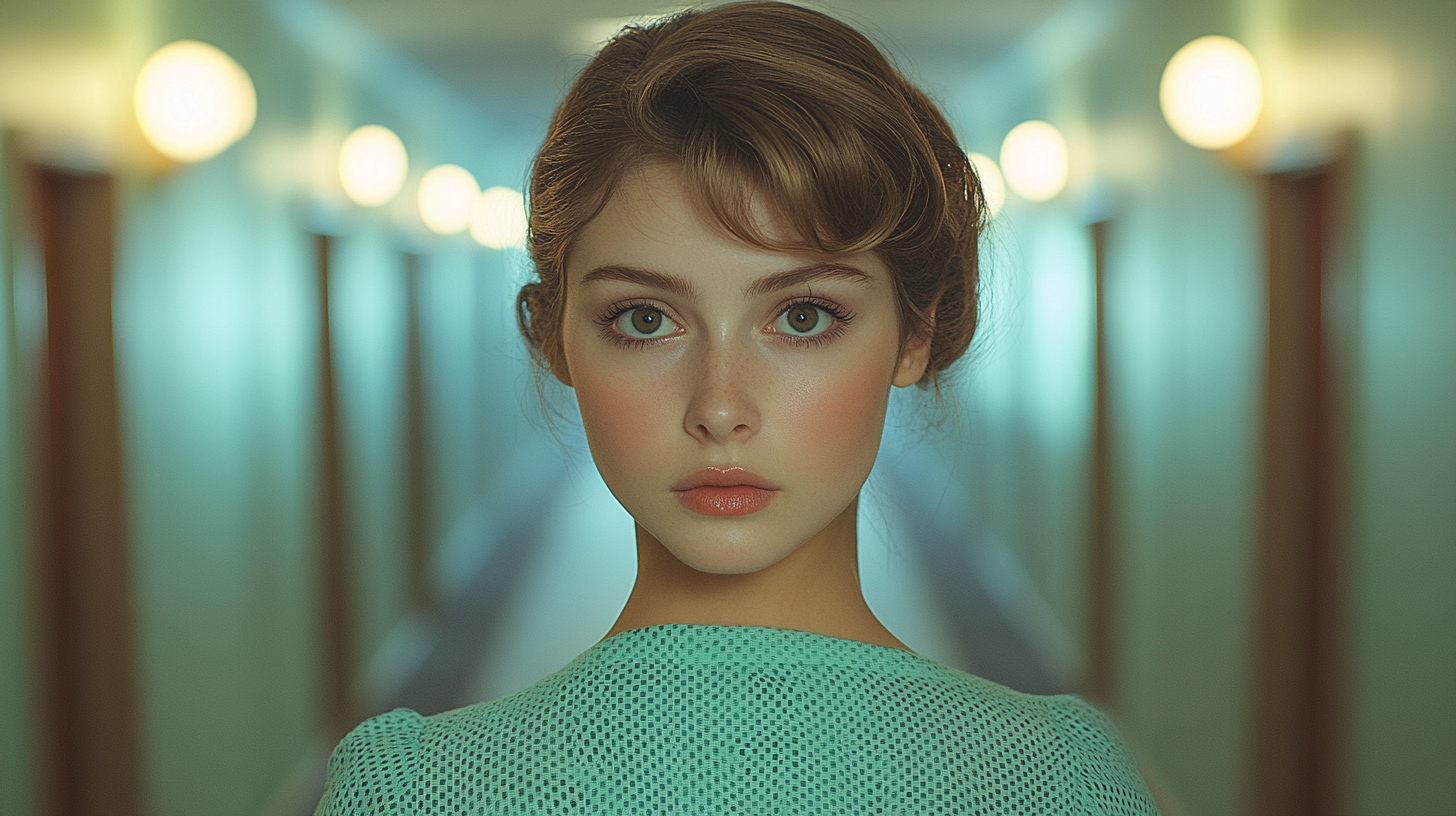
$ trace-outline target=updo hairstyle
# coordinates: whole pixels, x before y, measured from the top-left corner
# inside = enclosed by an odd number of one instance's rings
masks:
[[[978,179],[940,111],[858,31],[822,13],[781,2],[757,0],[683,12],[649,25],[628,27],[606,44],[581,73],[556,111],[532,170],[529,201],[529,248],[538,279],[523,286],[517,299],[517,321],[535,360],[546,367],[562,364],[562,318],[566,297],[566,261],[576,235],[603,209],[625,172],[656,160],[680,164],[691,192],[730,234],[752,246],[773,251],[842,254],[876,250],[892,272],[899,308],[902,344],[909,336],[930,340],[930,358],[921,385],[939,385],[939,375],[966,351],[977,325],[978,237],[987,217]],[[787,222],[789,237],[765,235],[751,216],[750,199],[756,192]]]

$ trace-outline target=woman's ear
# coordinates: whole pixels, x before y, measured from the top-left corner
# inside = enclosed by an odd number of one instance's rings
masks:
[[[915,334],[907,339],[902,349],[892,382],[896,387],[907,387],[920,381],[924,374],[929,361],[937,301],[926,310],[926,317],[931,326],[930,331],[923,335]]]

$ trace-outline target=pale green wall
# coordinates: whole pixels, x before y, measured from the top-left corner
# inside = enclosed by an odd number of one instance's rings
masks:
[[[1022,118],[1047,118],[1070,135],[1077,169],[1064,199],[1048,205],[1012,204],[995,226],[987,349],[970,376],[972,456],[982,462],[976,488],[986,535],[1005,539],[1078,652],[1082,645],[1086,476],[1088,397],[1076,370],[1087,358],[1080,316],[1051,328],[1036,289],[1052,269],[1075,302],[1088,257],[1070,237],[1092,220],[1110,218],[1106,304],[1122,597],[1116,714],[1177,807],[1197,816],[1241,814],[1244,778],[1264,306],[1257,181],[1234,163],[1182,144],[1163,123],[1157,101],[1157,79],[1173,51],[1196,36],[1218,32],[1245,39],[1278,82],[1281,57],[1321,52],[1338,60],[1372,59],[1396,78],[1392,104],[1341,114],[1357,134],[1356,258],[1333,316],[1349,358],[1351,726],[1350,812],[1358,816],[1447,813],[1456,793],[1456,542],[1456,233],[1449,225],[1456,209],[1456,6],[1433,2],[1378,4],[1318,0],[1272,3],[1201,2],[1104,4],[1119,13],[1107,37],[1026,100],[984,108],[1003,133]],[[977,135],[996,130],[982,120],[963,128]],[[994,142],[971,147],[994,155]]]
[[[1010,550],[1035,585],[1056,626],[1040,630],[1044,650],[1064,682],[1073,683],[1082,669],[1083,569],[1089,494],[1088,451],[1092,398],[1093,273],[1089,231],[1080,222],[1056,210],[1013,201],[993,225],[985,242],[987,287],[978,353],[972,356],[965,381],[971,445],[961,453],[975,463],[977,533],[985,547]]]
[[[269,788],[312,738],[319,706],[312,692],[314,666],[312,539],[313,363],[307,353],[313,337],[309,244],[280,208],[261,206],[235,193],[239,151],[229,153],[132,194],[128,201],[117,293],[118,358],[132,515],[141,675],[151,810],[158,813],[251,812],[272,792]]]
[[[25,509],[26,461],[19,443],[25,425],[19,386],[24,374],[18,340],[14,296],[14,234],[7,226],[13,223],[12,176],[7,162],[0,161],[0,225],[8,225],[0,230],[0,814],[22,814],[30,811],[28,692],[26,588]]]
[[[1353,325],[1343,334],[1352,351],[1352,815],[1437,814],[1456,798],[1456,591],[1456,232],[1447,224],[1456,210],[1456,7],[1444,2],[1125,2],[1108,38],[1033,94],[987,113],[959,101],[962,132],[999,135],[1021,118],[1048,117],[1096,155],[1097,192],[1078,186],[1059,204],[1011,206],[995,228],[986,352],[974,363],[966,403],[981,525],[1017,556],[1049,612],[1048,653],[1075,673],[1083,647],[1090,333],[1088,220],[1110,216],[1108,313],[1123,589],[1118,714],[1137,748],[1190,815],[1227,816],[1241,811],[1262,308],[1256,188],[1236,169],[1175,139],[1157,112],[1157,77],[1174,49],[1211,31],[1245,37],[1257,48],[1353,40],[1391,58],[1402,81],[1394,122],[1361,130]],[[398,129],[417,162],[461,161],[489,184],[519,185],[530,145],[497,143],[439,124],[469,117],[414,107],[278,32],[257,3],[151,2],[4,4],[0,36],[23,32],[107,43],[136,57],[175,37],[201,37],[229,51],[251,71],[260,95],[259,125],[245,141],[211,162],[158,177],[125,173],[116,314],[137,599],[149,809],[157,814],[257,814],[317,736],[313,571],[314,307],[309,228],[337,231],[334,312],[351,523],[358,545],[361,662],[389,634],[404,609],[399,496],[404,316],[399,234],[384,215],[314,207],[277,163],[317,125],[340,130],[372,120]],[[526,379],[510,313],[519,260],[449,241],[425,243],[425,351],[431,430],[444,443],[435,459],[437,533],[443,536],[507,457],[519,433]],[[0,815],[27,813],[20,419],[23,349],[8,307],[0,315],[0,755]]]
[[[349,534],[359,558],[355,578],[356,591],[370,600],[361,610],[358,635],[364,647],[356,657],[365,662],[394,626],[407,605],[406,587],[399,577],[407,573],[405,553],[400,544],[405,535],[405,511],[399,476],[403,471],[406,320],[406,283],[403,257],[389,235],[386,223],[372,223],[338,239],[333,256],[335,267],[331,295],[336,362],[334,375],[339,392],[348,502]]]
[[[5,5],[0,35],[85,40],[131,71],[155,47],[180,37],[205,40],[232,54],[251,74],[259,96],[258,122],[249,137],[211,161],[156,174],[122,163],[115,296],[116,341],[133,569],[146,810],[158,815],[260,814],[322,738],[316,591],[316,287],[311,230],[334,233],[332,311],[349,526],[354,545],[359,669],[363,669],[406,612],[402,498],[405,312],[403,251],[423,253],[425,361],[432,432],[439,443],[433,480],[440,488],[436,532],[443,537],[497,473],[516,441],[521,360],[491,348],[509,340],[510,260],[461,238],[431,239],[394,219],[408,204],[367,213],[310,190],[307,144],[320,129],[338,139],[353,126],[373,122],[396,128],[411,151],[412,179],[439,160],[465,164],[486,184],[520,185],[529,146],[489,141],[489,121],[445,92],[408,94],[291,38],[274,25],[263,3],[119,2],[94,7],[79,3]],[[28,814],[23,537],[19,528],[24,448],[15,406],[34,394],[19,383],[9,284],[11,242],[0,239],[7,263],[0,328],[0,456],[0,741],[0,815]]]
[[[1354,457],[1357,476],[1353,489],[1353,725],[1355,769],[1350,790],[1356,813],[1447,814],[1456,798],[1456,566],[1456,228],[1456,55],[1456,7],[1449,3],[1356,4],[1343,1],[1295,4],[1296,29],[1310,39],[1354,36],[1377,47],[1397,64],[1402,88],[1396,121],[1365,136],[1361,178],[1357,323],[1353,333],[1357,352]]]
[[[1174,176],[1120,216],[1110,234],[1107,301],[1116,537],[1122,560],[1119,607],[1123,631],[1116,699],[1131,728],[1193,813],[1235,813],[1238,808],[1248,634],[1245,625],[1255,506],[1259,321],[1258,268],[1252,196],[1246,186],[1196,155],[1173,158]]]

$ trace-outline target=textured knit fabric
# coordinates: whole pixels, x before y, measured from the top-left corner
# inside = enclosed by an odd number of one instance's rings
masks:
[[[426,718],[403,708],[364,722],[343,740],[332,756],[320,814],[533,814],[984,814],[988,816],[1143,816],[1157,809],[1121,742],[1103,715],[1074,696],[1029,696],[898,649],[796,631],[751,627],[664,625],[629,631],[604,640],[557,672],[515,695]]]

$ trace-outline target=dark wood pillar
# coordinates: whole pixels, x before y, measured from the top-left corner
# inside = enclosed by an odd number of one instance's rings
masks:
[[[130,816],[140,813],[142,787],[136,723],[132,600],[113,342],[112,291],[114,244],[114,191],[110,176],[31,166],[24,172],[32,224],[44,256],[47,327],[34,487],[35,533],[31,564],[35,683],[36,793],[39,812],[48,816]]]
[[[404,493],[406,536],[407,590],[410,603],[419,610],[430,610],[434,602],[429,566],[432,547],[432,501],[429,420],[423,357],[422,318],[423,298],[422,258],[417,254],[404,254],[407,315],[405,367],[405,476]]]
[[[1090,699],[1106,707],[1114,704],[1116,657],[1116,584],[1113,518],[1114,513],[1110,431],[1111,417],[1108,403],[1109,389],[1107,365],[1108,358],[1105,325],[1105,289],[1106,251],[1109,225],[1106,220],[1091,224],[1094,268],[1094,397],[1090,465],[1091,488],[1088,560],[1088,650],[1084,693]]]
[[[314,235],[317,295],[317,395],[318,415],[319,581],[322,646],[321,669],[323,708],[328,728],[340,733],[352,725],[355,713],[353,686],[355,649],[351,559],[341,439],[331,326],[331,260],[334,239],[325,235]]]
[[[1330,279],[1341,249],[1345,162],[1303,171],[1272,174],[1264,179],[1268,315],[1260,495],[1260,534],[1256,558],[1254,655],[1247,812],[1261,816],[1335,816],[1343,812],[1344,738],[1343,726],[1344,572],[1338,509],[1341,471],[1336,369],[1328,320]]]

